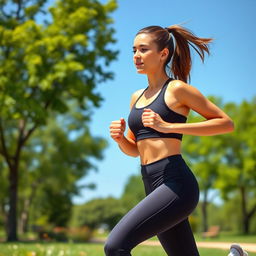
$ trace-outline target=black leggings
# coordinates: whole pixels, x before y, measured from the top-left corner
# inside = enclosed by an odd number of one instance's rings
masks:
[[[173,155],[168,157],[146,165],[141,165],[141,171],[145,189],[147,196],[124,216],[120,221],[113,229],[109,235],[104,248],[106,256],[131,256],[131,250],[140,243],[156,235],[158,238],[167,254],[173,256],[197,256],[199,255],[193,235],[188,221],[188,217],[197,205],[199,198],[199,193],[198,184],[194,176],[189,168],[186,164],[181,155]]]

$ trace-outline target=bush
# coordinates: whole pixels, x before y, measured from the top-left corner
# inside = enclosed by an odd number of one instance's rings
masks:
[[[89,240],[92,236],[93,232],[89,227],[85,226],[81,227],[74,228],[76,227],[70,228],[69,229],[68,237],[70,241],[71,240],[75,242],[85,242]]]
[[[197,231],[199,222],[197,217],[193,215],[190,215],[189,217],[189,221],[192,231],[195,232]]]
[[[71,227],[70,228],[60,227],[56,227],[51,230],[41,230],[38,232],[40,241],[41,240],[48,241],[58,241],[63,242],[71,240],[75,242],[87,242],[92,236],[92,231],[89,227],[85,226],[83,227],[79,227],[75,228]]]

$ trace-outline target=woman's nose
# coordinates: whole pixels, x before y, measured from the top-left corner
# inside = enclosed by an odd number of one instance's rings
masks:
[[[134,58],[140,58],[140,55],[138,50],[134,52]]]

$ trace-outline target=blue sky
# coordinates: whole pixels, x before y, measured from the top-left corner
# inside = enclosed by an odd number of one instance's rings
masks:
[[[113,14],[117,43],[112,47],[121,50],[118,59],[110,67],[115,74],[115,79],[106,83],[99,85],[97,89],[105,99],[100,109],[95,109],[92,119],[91,131],[94,136],[100,136],[108,139],[109,145],[104,152],[104,160],[99,162],[94,161],[98,168],[98,173],[93,171],[79,183],[83,184],[94,182],[97,186],[96,190],[83,190],[80,197],[74,197],[73,202],[81,204],[94,198],[111,196],[118,197],[122,194],[124,186],[129,176],[135,174],[139,174],[140,158],[132,158],[123,154],[109,135],[109,126],[111,121],[123,117],[127,120],[131,95],[134,91],[147,86],[146,76],[137,74],[132,61],[132,48],[134,36],[138,30],[146,26],[153,25],[167,26],[186,22],[185,26],[201,37],[212,37],[216,39],[211,46],[211,55],[207,57],[205,63],[201,63],[198,56],[194,54],[193,69],[191,73],[191,84],[199,89],[205,96],[212,95],[223,97],[224,102],[234,101],[238,103],[244,100],[251,100],[256,93],[256,80],[255,76],[256,70],[256,28],[256,0],[216,0],[212,1],[198,0],[160,0],[156,1],[152,0],[128,1],[119,1],[119,7]]]

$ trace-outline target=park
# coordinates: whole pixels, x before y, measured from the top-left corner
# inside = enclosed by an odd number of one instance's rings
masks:
[[[215,104],[232,118],[235,128],[233,132],[214,136],[201,136],[183,135],[182,155],[196,177],[200,190],[200,199],[197,207],[188,218],[201,256],[223,256],[228,254],[230,245],[234,243],[240,244],[251,256],[256,256],[256,96],[254,70],[255,53],[254,44],[256,37],[252,34],[247,46],[233,39],[237,32],[234,24],[241,26],[240,37],[252,30],[253,11],[256,7],[254,1],[245,6],[242,0],[236,0],[233,5],[216,0],[223,6],[218,26],[213,25],[220,10],[210,3],[200,4],[196,2],[193,10],[200,10],[201,16],[188,13],[194,4],[187,0],[184,13],[177,12],[168,20],[169,11],[164,7],[167,1],[141,1],[137,7],[144,19],[140,21],[132,19],[133,7],[132,2],[93,0],[71,0],[59,1],[47,0],[31,1],[23,0],[0,1],[0,191],[0,256],[95,256],[104,255],[104,245],[110,232],[121,219],[126,214],[146,197],[138,158],[130,158],[122,153],[109,135],[109,122],[124,116],[127,120],[131,94],[145,84],[144,78],[138,77],[132,64],[132,40],[138,28],[155,23],[168,25],[191,19],[185,26],[217,39],[213,42],[214,55],[207,57],[206,64],[194,60],[197,71],[192,70],[191,81]],[[166,254],[155,236],[133,249],[133,256],[161,256]],[[204,118],[191,110],[186,123],[204,122]],[[173,2],[178,10],[184,6],[178,1]],[[234,13],[243,17],[238,19]],[[159,9],[166,14],[160,15]]]

